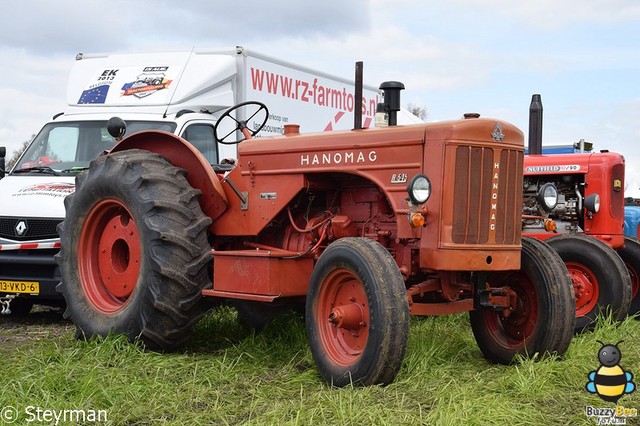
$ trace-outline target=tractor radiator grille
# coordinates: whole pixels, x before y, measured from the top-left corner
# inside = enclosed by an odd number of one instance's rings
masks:
[[[614,186],[611,192],[611,215],[615,218],[622,220],[624,220],[624,197],[623,186],[616,187]],[[613,182],[617,181],[624,182],[624,164],[617,164],[612,167],[611,174]]]
[[[521,230],[523,153],[517,150],[497,149],[487,147],[459,146],[455,149],[455,180],[453,200],[453,215],[452,242],[459,244],[520,244]]]

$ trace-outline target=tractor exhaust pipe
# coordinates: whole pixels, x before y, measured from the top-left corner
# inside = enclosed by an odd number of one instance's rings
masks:
[[[0,179],[2,179],[5,175],[5,169],[6,165],[5,161],[6,151],[6,147],[0,147]]]
[[[355,82],[354,105],[354,130],[362,129],[362,108],[358,106],[361,105],[362,100],[363,96],[363,61],[358,61],[355,65]]]
[[[382,83],[379,88],[383,90],[384,106],[385,111],[388,115],[388,125],[393,126],[397,125],[397,112],[401,110],[400,91],[406,89],[403,83],[395,81],[388,81]]]
[[[543,108],[540,94],[533,94],[530,106],[529,123],[528,152],[528,154],[542,154],[542,138],[543,116]]]

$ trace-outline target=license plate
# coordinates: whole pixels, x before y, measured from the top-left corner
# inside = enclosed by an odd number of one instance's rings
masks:
[[[0,280],[0,293],[20,293],[35,294],[39,294],[39,282],[15,281],[10,281]]]

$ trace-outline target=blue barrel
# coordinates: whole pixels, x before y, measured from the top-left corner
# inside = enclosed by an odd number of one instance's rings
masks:
[[[640,238],[640,236],[638,233],[638,228],[640,221],[640,206],[625,206],[624,233],[626,235]]]

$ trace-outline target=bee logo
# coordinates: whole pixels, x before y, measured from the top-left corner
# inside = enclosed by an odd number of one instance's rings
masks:
[[[608,344],[598,341],[603,346],[599,349],[598,356],[600,366],[597,370],[591,371],[588,375],[589,380],[585,386],[587,391],[591,393],[596,394],[605,401],[616,403],[625,394],[629,394],[635,391],[636,386],[632,380],[634,374],[624,371],[619,364],[622,356],[621,352],[618,346],[622,341],[614,345]]]

